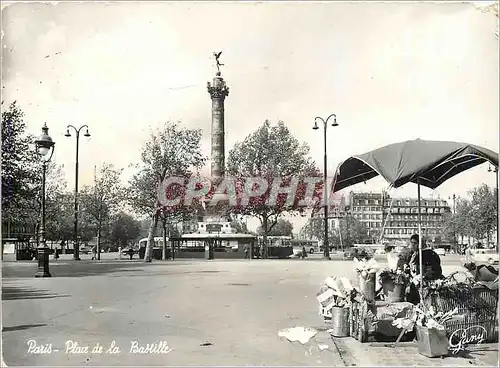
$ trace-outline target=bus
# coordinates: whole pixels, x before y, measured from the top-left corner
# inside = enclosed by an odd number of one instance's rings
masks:
[[[294,249],[298,249],[302,250],[302,248],[305,248],[308,253],[312,254],[316,253],[320,253],[321,251],[318,240],[293,239],[290,239],[289,242],[291,244]]]
[[[153,248],[162,248],[163,246],[163,237],[154,237],[154,243]],[[138,248],[145,248],[147,245],[148,238],[143,238],[139,240],[138,244]],[[169,238],[167,236],[167,247]]]

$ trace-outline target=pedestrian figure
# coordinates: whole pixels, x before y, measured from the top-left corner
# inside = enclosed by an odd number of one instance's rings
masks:
[[[209,258],[207,259],[212,260],[214,259],[214,245],[213,241],[210,240],[209,243]]]
[[[92,256],[91,260],[95,260],[96,258],[96,254],[97,252],[96,247],[95,245],[92,249]]]
[[[120,247],[122,246],[118,247],[119,259],[122,259],[122,247]]]
[[[304,246],[302,248],[301,254],[301,258],[304,259],[307,257],[307,252]]]
[[[245,259],[249,259],[249,250],[247,245],[244,246],[244,251]]]
[[[56,259],[56,261],[59,257],[59,251],[57,247],[55,248],[54,259]]]
[[[128,252],[129,254],[130,260],[134,259],[133,258],[134,251],[133,248],[129,248]]]

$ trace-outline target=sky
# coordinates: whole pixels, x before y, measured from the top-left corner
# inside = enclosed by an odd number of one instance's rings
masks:
[[[53,161],[63,166],[69,188],[74,188],[75,139],[63,137],[67,126],[88,124],[91,138],[80,138],[80,186],[93,183],[94,166],[106,161],[125,169],[124,181],[134,173],[129,165],[139,163],[141,148],[151,132],[166,121],[181,121],[184,126],[203,129],[202,149],[206,155],[210,154],[211,101],[205,85],[216,73],[213,51],[222,51],[222,74],[230,90],[225,105],[226,153],[236,142],[241,141],[267,119],[273,122],[284,121],[296,137],[310,145],[312,158],[323,167],[323,131],[312,131],[314,117],[336,114],[340,126],[328,129],[328,171],[331,176],[338,164],[349,157],[392,143],[419,138],[423,139],[460,141],[480,145],[499,152],[499,44],[495,32],[498,28],[498,18],[467,3],[345,3],[341,2],[319,3],[143,2],[116,3],[2,3],[2,106],[16,100],[25,113],[29,132],[37,135],[45,121],[56,144]],[[483,183],[495,187],[495,177],[484,164],[453,178],[434,191],[423,188],[422,195],[447,198],[454,194],[465,196],[470,189]],[[343,191],[377,191],[388,187],[383,179],[377,178]],[[416,185],[410,184],[389,193],[395,196],[416,196]],[[306,219],[294,219],[297,231]]]

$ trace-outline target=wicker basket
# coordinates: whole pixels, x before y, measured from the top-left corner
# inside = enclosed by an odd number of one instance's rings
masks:
[[[445,287],[431,293],[426,297],[424,301],[427,306],[433,306],[436,311],[447,312],[458,307],[458,315],[445,323],[446,331],[449,337],[454,331],[480,326],[484,329],[485,334],[483,342],[494,342],[498,341],[498,316],[497,312],[498,296],[498,290],[491,290],[483,286],[472,286],[470,287],[465,287],[458,292]]]

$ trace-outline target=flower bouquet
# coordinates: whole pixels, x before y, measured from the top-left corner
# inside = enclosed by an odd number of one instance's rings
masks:
[[[413,330],[416,326],[419,353],[428,357],[436,357],[448,355],[448,341],[445,328],[443,324],[459,312],[457,308],[445,313],[441,312],[436,312],[432,306],[427,308],[421,304],[419,306],[415,306],[412,312],[407,316],[403,318],[399,318],[393,321],[393,325],[403,330],[395,343],[397,343],[405,332]]]
[[[367,259],[365,258],[362,259],[354,258],[354,268],[358,275],[361,293],[362,293],[367,301],[373,301],[375,298],[375,280],[376,274],[380,267],[374,258]]]
[[[354,291],[354,289],[347,278],[328,277],[320,290],[317,294],[317,299],[320,304],[320,315],[323,315],[326,322],[332,322],[332,336],[344,337],[349,335],[349,304]]]

